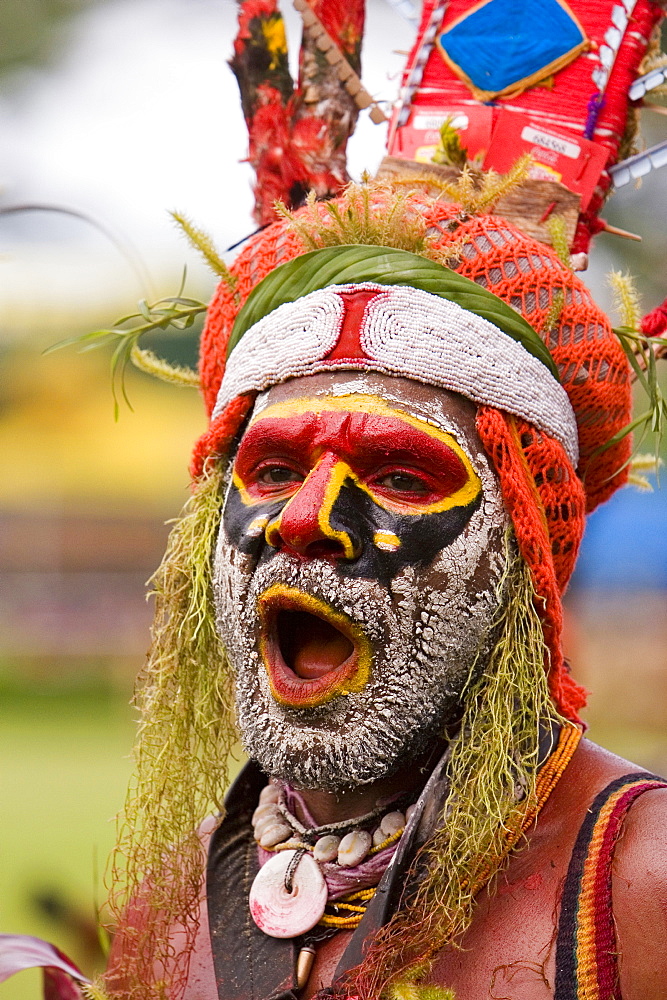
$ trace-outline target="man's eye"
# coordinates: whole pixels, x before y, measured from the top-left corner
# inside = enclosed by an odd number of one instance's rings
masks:
[[[301,482],[303,477],[297,472],[287,467],[278,465],[266,467],[262,469],[258,477],[258,482],[269,485],[283,485],[288,483]]]
[[[426,494],[430,492],[428,485],[420,478],[405,472],[394,472],[386,475],[376,481],[378,486],[397,492],[402,492],[416,494]]]

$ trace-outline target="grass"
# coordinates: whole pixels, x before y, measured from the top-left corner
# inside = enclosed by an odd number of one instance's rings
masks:
[[[100,879],[114,839],[113,815],[122,803],[130,769],[127,753],[132,743],[132,719],[127,697],[102,686],[64,688],[48,685],[22,687],[5,685],[0,706],[0,786],[4,815],[0,830],[0,853],[3,891],[0,895],[0,931],[33,934],[53,942],[91,972],[91,949],[83,945],[85,935],[77,928],[52,919],[34,902],[37,894],[61,901],[76,915],[71,923],[81,919],[93,926],[97,905],[104,895]],[[38,1000],[41,996],[41,973],[25,971],[3,986],[3,1000]]]

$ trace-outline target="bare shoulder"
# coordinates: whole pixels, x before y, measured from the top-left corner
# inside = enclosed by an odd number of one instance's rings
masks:
[[[626,816],[615,850],[613,868],[612,897],[619,955],[619,968],[623,1000],[663,1000],[667,995],[667,787],[646,792],[637,799]]]

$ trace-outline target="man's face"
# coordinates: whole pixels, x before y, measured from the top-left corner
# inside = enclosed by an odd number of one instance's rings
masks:
[[[474,664],[488,656],[504,560],[504,535],[508,522],[499,489],[475,431],[475,408],[460,396],[400,378],[345,372],[304,377],[272,388],[259,399],[235,457],[215,558],[215,592],[218,627],[237,677],[237,716],[246,750],[269,773],[305,787],[336,789],[381,778],[430,747],[459,712],[461,692]]]

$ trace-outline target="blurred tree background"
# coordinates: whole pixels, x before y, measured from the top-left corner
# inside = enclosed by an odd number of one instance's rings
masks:
[[[114,838],[114,815],[122,803],[130,771],[129,752],[133,742],[132,681],[147,647],[150,616],[145,583],[159,562],[168,530],[165,521],[176,514],[186,496],[188,452],[203,423],[197,392],[171,391],[132,370],[127,388],[137,415],[125,408],[114,422],[107,355],[97,351],[83,356],[71,350],[44,356],[42,350],[63,338],[110,322],[134,307],[139,296],[173,293],[184,263],[190,260],[190,288],[206,297],[214,284],[173,235],[168,257],[159,253],[151,275],[143,261],[152,255],[152,238],[114,230],[114,212],[90,196],[49,183],[48,171],[31,168],[39,159],[41,147],[29,148],[30,128],[40,128],[37,110],[51,87],[62,88],[74,61],[85,59],[86,45],[106,5],[90,0],[5,0],[0,6],[0,151],[0,208],[47,203],[81,212],[87,219],[38,210],[0,215],[0,449],[3,459],[0,499],[0,775],[4,810],[0,833],[0,931],[39,935],[56,943],[91,973],[104,962],[97,934],[98,909],[104,902],[102,876]],[[188,336],[157,339],[152,348],[186,364],[197,364],[197,328]],[[26,971],[1,988],[6,1000],[37,1000],[41,995],[41,973]],[[63,149],[63,176],[73,167],[72,150]]]
[[[221,250],[253,229],[244,129],[233,79],[225,65],[234,31],[234,0],[4,0],[0,7],[0,219],[0,446],[3,458],[0,499],[0,772],[4,816],[0,831],[0,931],[37,934],[55,942],[90,971],[101,961],[95,932],[96,910],[104,897],[101,876],[114,835],[112,818],[124,798],[132,739],[131,685],[147,645],[151,610],[144,600],[145,582],[159,562],[168,528],[186,496],[189,449],[205,423],[197,392],[165,386],[133,371],[127,377],[134,413],[124,407],[114,421],[107,352],[42,354],[43,349],[66,337],[101,326],[134,309],[137,299],[175,293],[186,263],[188,292],[205,301],[214,281],[181,241],[165,210],[176,207],[210,230]],[[627,490],[591,518],[581,562],[569,597],[568,644],[575,673],[594,691],[589,716],[593,737],[650,768],[667,771],[667,487],[648,496]],[[612,224],[642,235],[641,244],[601,234],[586,279],[605,308],[612,306],[604,275],[613,267],[635,273],[646,312],[667,295],[667,169],[647,175],[640,190],[624,188],[611,198],[604,214]],[[394,53],[395,38],[406,38],[406,25],[386,0],[370,0],[364,60],[364,82],[376,96],[393,99],[403,55]],[[383,152],[384,132],[362,119],[349,151],[352,174],[375,168]],[[150,346],[190,366],[196,362],[196,330],[182,336],[165,335]],[[26,972],[2,988],[6,1000],[38,1000],[39,976]],[[641,129],[648,146],[667,136],[667,120],[644,110]],[[26,204],[60,206],[76,214],[7,210]],[[289,31],[296,37],[296,17],[285,8]]]
[[[58,51],[69,19],[96,0],[3,0],[0,10],[0,73],[4,74],[26,65],[47,63],[53,54]]]

